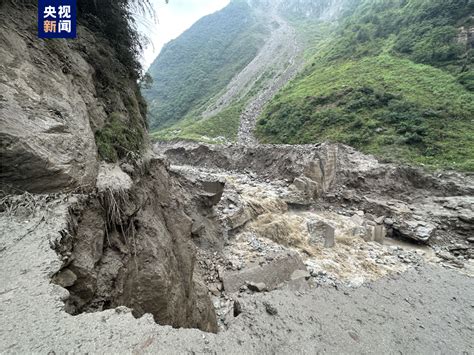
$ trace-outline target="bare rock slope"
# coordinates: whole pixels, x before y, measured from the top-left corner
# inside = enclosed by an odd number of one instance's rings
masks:
[[[98,168],[98,157],[95,134],[109,122],[113,111],[127,125],[132,119],[139,120],[144,127],[145,123],[139,108],[136,84],[120,71],[114,72],[115,82],[109,82],[105,91],[99,77],[104,81],[105,72],[98,69],[105,61],[110,68],[119,65],[113,57],[114,51],[106,40],[99,38],[79,22],[79,39],[71,41],[60,40],[46,41],[39,40],[32,24],[37,22],[36,3],[28,1],[19,2],[1,1],[0,6],[1,17],[0,22],[0,151],[2,165],[0,180],[3,189],[37,192],[54,192],[94,186]],[[121,82],[120,93],[115,86],[117,82]]]

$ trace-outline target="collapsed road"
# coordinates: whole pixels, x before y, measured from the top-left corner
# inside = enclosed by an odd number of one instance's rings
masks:
[[[139,167],[102,166],[95,195],[68,194],[11,196],[2,200],[1,235],[2,310],[0,340],[2,352],[65,352],[74,349],[79,352],[209,352],[358,352],[375,353],[397,348],[401,352],[472,353],[473,304],[472,299],[474,178],[456,173],[430,175],[419,170],[381,163],[344,145],[221,147],[181,142],[155,145],[156,156]]]

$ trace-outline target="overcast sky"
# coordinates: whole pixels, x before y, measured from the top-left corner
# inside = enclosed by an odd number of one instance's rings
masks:
[[[164,44],[177,37],[203,16],[210,14],[223,8],[229,3],[229,0],[169,0],[169,4],[165,4],[165,0],[152,0],[154,5],[157,17],[156,23],[148,20],[138,19],[139,27],[147,34],[153,45],[148,46],[143,55],[143,63],[146,69],[150,65],[159,53]]]

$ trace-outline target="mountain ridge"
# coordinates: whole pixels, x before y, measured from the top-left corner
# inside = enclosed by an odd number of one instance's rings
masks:
[[[181,119],[194,108],[198,107],[218,92],[229,82],[231,78],[253,59],[263,42],[262,38],[266,36],[265,30],[252,14],[249,7],[245,1],[232,1],[226,8],[203,18],[186,31],[179,37],[166,45],[160,54],[150,67],[149,72],[154,81],[150,88],[143,90],[145,96],[148,100],[150,108],[150,124],[152,128],[163,126]],[[181,59],[186,55],[187,61]]]

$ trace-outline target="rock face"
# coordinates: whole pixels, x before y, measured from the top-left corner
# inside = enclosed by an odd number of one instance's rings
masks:
[[[106,38],[100,38],[79,23],[77,40],[38,40],[34,24],[38,20],[35,1],[1,1],[0,6],[1,17],[0,22],[0,153],[2,165],[0,180],[4,190],[23,191],[47,193],[94,186],[98,165],[98,157],[95,136],[113,117],[120,117],[126,125],[133,119],[144,126],[136,96],[137,84],[128,78],[126,70],[114,72],[116,83],[105,83],[104,72],[98,73],[101,59],[112,71],[121,66]],[[98,58],[100,49],[102,58]],[[107,84],[107,90],[102,89]],[[123,103],[129,101],[129,106]]]
[[[217,332],[215,312],[200,275],[195,272],[196,251],[192,239],[193,218],[189,210],[193,210],[197,213],[211,213],[203,201],[193,201],[193,196],[199,196],[199,188],[183,187],[187,182],[179,182],[169,174],[162,161],[153,160],[147,174],[127,189],[106,188],[97,198],[91,197],[74,208],[71,215],[70,232],[65,234],[60,249],[64,261],[64,267],[53,279],[69,290],[71,296],[67,302],[67,309],[71,314],[126,306],[131,308],[136,318],[150,312],[157,323],[181,327],[193,327],[212,332]],[[107,180],[106,176],[101,173],[101,180]]]
[[[2,183],[10,183],[23,190],[43,192],[54,191],[60,188],[88,185],[95,181],[97,155],[94,137],[89,120],[89,115],[93,114],[96,120],[105,120],[105,112],[94,97],[95,89],[92,77],[93,71],[86,61],[76,52],[70,49],[65,42],[41,42],[35,34],[24,29],[17,31],[18,21],[8,21],[9,10],[4,13],[8,5],[4,4],[2,8],[2,21],[0,25],[0,99],[0,153],[2,157],[2,168],[0,176]],[[35,17],[25,11],[20,14],[35,23]],[[58,58],[59,51],[67,60],[68,67]]]

